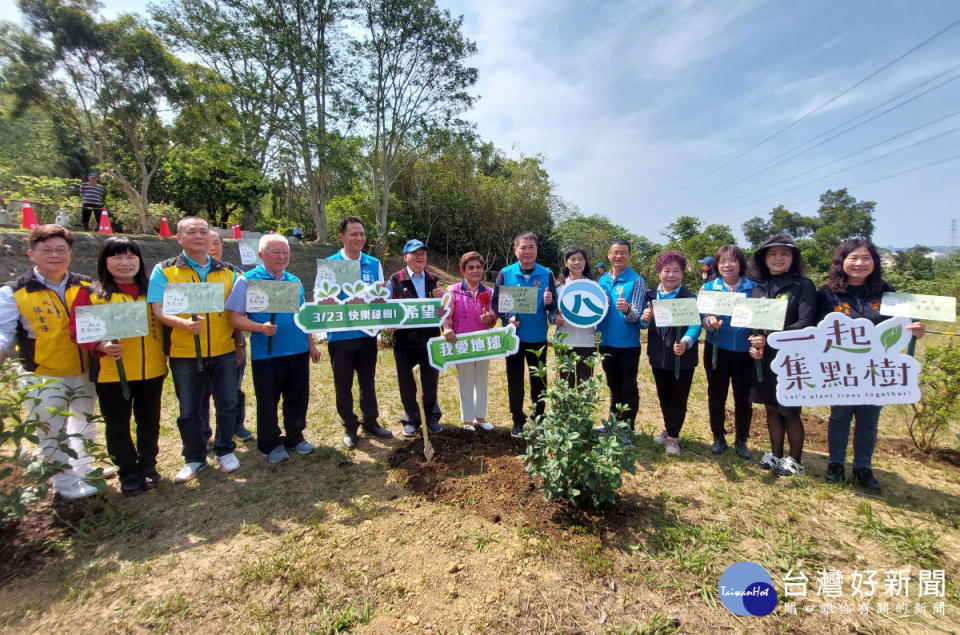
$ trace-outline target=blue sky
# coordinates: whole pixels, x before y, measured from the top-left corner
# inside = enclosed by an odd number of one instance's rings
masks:
[[[789,151],[875,107],[874,115],[960,74],[960,24],[736,161],[739,154],[844,91],[959,18],[960,5],[952,0],[876,1],[669,0],[591,3],[574,0],[438,0],[439,4],[465,17],[464,33],[478,43],[479,53],[470,62],[479,69],[479,103],[467,117],[477,124],[478,133],[512,155],[542,154],[558,195],[587,214],[599,213],[659,243],[663,228],[682,213],[731,226],[738,236],[741,223],[780,204],[803,214],[815,214],[822,191],[847,187],[856,198],[877,201],[875,241],[881,245],[948,244],[951,218],[960,221],[960,159],[873,183],[868,182],[957,156],[960,137],[960,102],[960,79],[951,81],[876,119],[790,159]],[[105,12],[142,11],[143,3],[109,0]],[[939,119],[943,120],[873,148],[868,147]],[[12,0],[0,0],[4,15],[11,15]],[[922,88],[893,99],[926,81]]]

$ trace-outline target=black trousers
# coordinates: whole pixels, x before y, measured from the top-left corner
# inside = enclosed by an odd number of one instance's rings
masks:
[[[337,411],[347,432],[355,433],[361,424],[366,428],[376,426],[379,414],[375,386],[375,378],[377,358],[377,338],[365,336],[358,338],[328,342],[328,351],[331,362],[334,378]],[[354,412],[352,390],[354,373],[356,373],[359,386],[359,403],[362,415],[362,423]]]
[[[260,451],[266,454],[281,445],[290,450],[304,440],[303,433],[306,426],[306,413],[309,400],[309,353],[305,353],[289,355],[252,361],[252,376],[257,405],[257,446]],[[285,435],[281,435],[278,419],[277,410],[281,397],[283,398],[282,410]]]
[[[617,348],[606,346],[600,346],[600,353],[604,355],[602,363],[610,393],[610,414],[620,417],[616,405],[621,404],[625,405],[627,409],[622,416],[624,421],[633,429],[639,403],[639,394],[637,382],[637,378],[641,347]]]
[[[523,408],[525,390],[524,383],[524,362],[528,366],[531,391],[531,401],[534,407],[535,416],[541,416],[544,412],[545,406],[540,400],[541,395],[546,386],[545,380],[535,376],[532,371],[540,364],[546,364],[546,342],[530,343],[520,341],[518,352],[506,358],[506,368],[510,409],[514,426],[524,426],[527,418]]]
[[[680,369],[679,378],[676,378],[674,369],[663,369],[651,367],[654,377],[665,427],[669,436],[674,438],[678,437],[685,419],[688,398],[695,369]]]
[[[582,358],[578,362],[574,373],[564,373],[563,378],[572,388],[576,383],[578,384],[591,378],[593,370],[585,361],[596,351],[593,347],[577,347],[572,350]]]
[[[128,401],[123,397],[119,382],[96,383],[96,390],[105,424],[105,431],[108,453],[118,469],[119,479],[133,478],[155,468],[157,462],[162,390],[164,380],[162,376],[155,378],[128,382],[131,397]],[[130,417],[133,412],[136,425],[136,444],[131,436]]]
[[[437,403],[437,398],[439,371],[429,364],[426,346],[418,348],[394,348],[394,357],[401,400],[405,413],[404,423],[418,427],[422,424],[417,399],[417,392],[413,369],[418,364],[420,368],[420,376],[423,392],[422,398],[423,408],[429,423],[438,423],[441,416],[441,412]]]
[[[712,361],[713,345],[707,341],[705,345],[703,361],[708,385],[708,405],[711,430],[714,436],[721,436],[725,434],[726,403],[731,383],[733,388],[735,415],[735,439],[739,441],[748,439],[752,414],[752,405],[750,394],[754,365],[749,353],[719,349],[717,366],[714,370]]]
[[[99,221],[102,211],[102,206],[84,205],[82,208],[82,224],[85,231],[88,231],[88,223],[92,215],[95,229],[99,227]]]

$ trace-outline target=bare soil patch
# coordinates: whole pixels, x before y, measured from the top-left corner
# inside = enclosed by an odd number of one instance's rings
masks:
[[[76,522],[83,517],[84,509],[82,502],[62,501],[53,502],[51,497],[33,506],[24,517],[10,521],[5,525],[0,526],[0,587],[16,574],[33,571],[44,559],[62,555],[57,543],[66,538],[69,530],[68,523]]]
[[[531,526],[556,534],[575,528],[581,528],[591,533],[614,534],[643,520],[653,509],[648,501],[635,493],[624,493],[615,506],[598,509],[579,509],[562,500],[554,499],[547,502],[539,489],[540,483],[525,472],[522,460],[516,457],[523,452],[523,442],[513,438],[505,431],[469,433],[459,429],[446,429],[443,433],[429,437],[436,453],[430,462],[426,461],[423,454],[424,445],[421,437],[394,450],[388,459],[388,465],[396,470],[402,486],[434,503],[453,503],[468,509],[494,523],[514,523]]]

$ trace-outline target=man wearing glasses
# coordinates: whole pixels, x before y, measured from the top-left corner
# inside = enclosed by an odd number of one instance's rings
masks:
[[[54,224],[45,224],[34,228],[30,234],[27,255],[34,265],[31,270],[0,287],[0,352],[14,344],[26,370],[35,374],[25,376],[23,381],[35,384],[49,380],[58,380],[51,384],[35,387],[30,404],[30,418],[47,422],[48,430],[38,430],[40,449],[48,461],[61,462],[69,467],[51,477],[54,492],[67,499],[80,499],[94,494],[98,491],[84,480],[93,471],[92,458],[85,450],[83,441],[95,439],[95,425],[88,419],[94,409],[94,389],[87,375],[89,367],[87,353],[73,343],[70,336],[69,311],[80,288],[90,283],[89,278],[68,271],[74,238],[69,230]],[[77,454],[73,458],[62,451],[62,440],[57,438],[64,433],[70,436],[67,444]]]

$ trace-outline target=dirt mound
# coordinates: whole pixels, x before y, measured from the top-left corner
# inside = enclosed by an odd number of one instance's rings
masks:
[[[69,523],[75,522],[82,518],[84,507],[82,501],[58,501],[54,503],[47,499],[33,506],[24,517],[10,521],[5,525],[0,526],[0,586],[18,573],[32,572],[38,567],[34,566],[46,558],[56,556],[61,553],[56,543],[66,537]]]
[[[525,472],[522,460],[516,457],[524,451],[524,442],[513,438],[505,431],[468,433],[460,429],[445,429],[443,433],[429,437],[436,453],[430,462],[426,461],[423,454],[424,447],[422,437],[391,452],[388,463],[395,470],[403,486],[431,502],[454,503],[494,522],[514,522],[553,532],[579,527],[593,531],[616,533],[620,528],[631,525],[650,513],[651,507],[640,495],[629,493],[619,499],[615,506],[597,510],[575,508],[561,500],[546,501],[538,489],[539,483]]]

